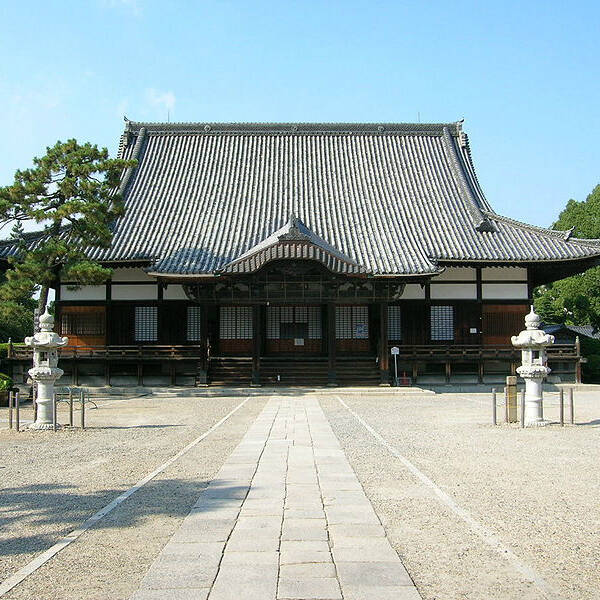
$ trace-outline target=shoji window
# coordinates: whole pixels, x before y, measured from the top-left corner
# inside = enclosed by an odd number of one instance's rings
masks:
[[[368,306],[338,306],[336,309],[336,339],[368,339],[369,335],[368,324]]]
[[[308,337],[308,339],[321,339],[322,335],[320,308],[315,306],[279,307],[270,305],[267,309],[267,339],[291,339],[297,337]]]
[[[150,342],[157,341],[158,322],[157,315],[157,306],[135,306],[135,342]]]
[[[253,335],[252,318],[252,307],[222,307],[220,309],[220,339],[252,339]]]
[[[431,341],[454,341],[454,306],[431,306],[430,318],[431,328]]]
[[[62,335],[94,335],[99,336],[105,334],[105,321],[103,312],[91,312],[63,313],[61,319],[60,331]]]
[[[397,305],[389,305],[388,308],[388,340],[402,340],[401,315],[401,307]]]
[[[187,322],[186,333],[187,341],[201,341],[201,306],[187,306]]]

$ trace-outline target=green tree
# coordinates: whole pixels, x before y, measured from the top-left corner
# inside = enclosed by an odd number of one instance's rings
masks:
[[[534,302],[536,310],[546,323],[562,323],[578,325],[588,324],[600,330],[600,267],[594,267],[583,273],[537,288],[534,295]],[[570,200],[552,228],[559,230],[568,230],[572,228],[574,237],[587,238],[600,238],[600,185],[597,185],[584,201]]]
[[[111,271],[87,257],[86,250],[90,248],[104,248],[109,246],[112,238],[111,224],[124,210],[118,187],[123,169],[135,166],[135,160],[110,159],[107,150],[88,143],[81,145],[73,139],[48,148],[45,157],[33,159],[33,168],[16,172],[13,184],[0,189],[0,224],[15,222],[34,221],[41,226],[41,231],[34,236],[24,233],[18,224],[12,235],[18,239],[18,252],[10,259],[5,281],[0,287],[0,299],[6,302],[16,302],[31,295],[34,290],[39,290],[38,309],[42,312],[46,307],[49,289],[59,277],[80,284],[100,284],[110,276]]]

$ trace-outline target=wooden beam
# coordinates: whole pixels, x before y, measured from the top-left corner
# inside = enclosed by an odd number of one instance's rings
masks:
[[[252,386],[261,386],[260,377],[260,359],[262,343],[262,313],[260,305],[257,304],[252,307],[253,336],[252,374],[251,383]]]
[[[336,365],[336,311],[335,306],[332,302],[327,305],[327,337],[328,359],[328,386],[337,386]]]
[[[390,386],[389,362],[388,341],[388,302],[381,302],[379,306],[380,310],[379,345],[378,343],[379,353],[380,385],[383,386]]]

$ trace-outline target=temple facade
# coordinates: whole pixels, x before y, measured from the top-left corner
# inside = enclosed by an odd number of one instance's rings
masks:
[[[496,214],[486,200],[475,174],[469,143],[461,124],[168,124],[127,122],[118,153],[124,158],[137,158],[138,166],[123,173],[121,187],[127,211],[115,224],[111,249],[89,249],[91,257],[114,269],[106,285],[74,287],[70,281],[56,282],[56,311],[58,334],[68,337],[71,345],[60,352],[66,379],[75,383],[120,385],[291,384],[330,385],[389,384],[397,370],[399,384],[496,382],[513,372],[520,359],[509,338],[519,332],[531,302],[533,287],[600,265],[600,242],[573,238],[570,233],[535,227]],[[576,345],[558,345],[551,349],[550,364],[556,379],[572,381],[578,378],[579,351]],[[17,378],[24,356],[14,349],[10,361]],[[11,243],[0,244],[0,258],[11,255]],[[390,349],[398,348],[395,364]]]

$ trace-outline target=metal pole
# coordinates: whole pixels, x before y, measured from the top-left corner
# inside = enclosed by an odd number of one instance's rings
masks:
[[[394,385],[397,386],[399,385],[398,375],[397,360],[397,356],[398,355],[394,354],[394,360],[395,372],[395,376]]]
[[[497,393],[496,388],[492,388],[492,407],[493,425],[497,425],[497,412],[496,397]]]
[[[57,409],[56,394],[53,394],[52,403],[52,407],[53,427],[53,431],[57,432]]]
[[[525,391],[524,388],[521,392],[521,397],[520,416],[521,428],[525,428]]]
[[[19,432],[20,428],[20,409],[19,396],[19,392],[15,392],[15,413],[16,431]]]
[[[508,387],[505,387],[504,390],[505,410],[505,422],[509,424],[509,406],[508,391]]]
[[[73,424],[73,394],[72,389],[69,389],[69,424],[72,428]]]
[[[13,392],[9,390],[8,394],[9,404],[9,412],[8,416],[9,424],[9,429],[13,429]]]
[[[38,408],[37,403],[37,393],[35,383],[34,383],[32,387],[32,393],[33,415],[33,419],[34,423],[36,422],[37,418],[37,412]]]
[[[574,392],[573,388],[569,388],[569,402],[570,420],[570,424],[574,425]]]
[[[80,390],[81,412],[81,429],[84,430],[85,428],[85,394],[84,389]]]
[[[560,425],[564,427],[564,390],[560,388],[559,395],[559,417]]]

